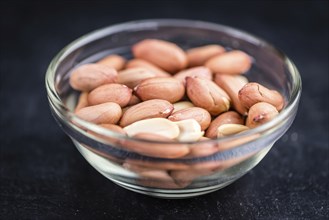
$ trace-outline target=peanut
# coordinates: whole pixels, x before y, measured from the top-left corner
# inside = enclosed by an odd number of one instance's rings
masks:
[[[118,104],[122,107],[123,107],[127,106],[131,98],[132,94],[132,90],[126,86],[121,84],[112,83],[110,84],[106,84],[98,87],[90,92],[88,96],[88,103],[91,105],[95,105],[107,102],[114,102]]]
[[[201,128],[198,122],[194,119],[187,119],[185,120],[174,122],[179,128],[179,135],[177,138],[178,141],[190,142],[199,140],[204,134],[204,133],[205,132],[201,131]]]
[[[172,178],[166,171],[158,170],[151,170],[149,171],[145,171],[141,173],[139,173],[141,177],[138,181],[141,185],[150,187],[154,188],[158,188],[173,189],[179,188],[181,187],[177,185]]]
[[[185,170],[189,168],[189,165],[185,163],[181,162],[173,161],[158,161],[144,160],[126,159],[125,162],[128,163],[135,165],[142,166],[146,168],[154,169],[169,170]]]
[[[264,102],[260,102],[255,104],[249,109],[248,116],[246,122],[246,126],[250,127],[248,128],[253,128],[263,124],[269,121],[278,115],[279,113],[276,108],[272,105],[268,103]]]
[[[245,131],[249,129],[247,126],[238,124],[223,124],[217,128],[217,137],[222,137],[231,135],[239,133]]]
[[[230,104],[230,99],[226,92],[213,82],[209,80],[198,78],[186,77],[186,88],[187,94],[189,98],[195,106],[203,108],[207,110],[211,115],[215,116],[221,113],[229,110]]]
[[[139,84],[142,80],[154,77],[156,76],[156,74],[149,70],[144,68],[136,67],[137,68],[132,68],[123,70],[119,72],[117,82],[125,85],[132,89]]]
[[[179,101],[181,102],[177,102],[173,104],[174,108],[173,112],[171,113],[174,113],[180,110],[192,107],[196,107],[189,101]]]
[[[133,94],[130,99],[128,103],[128,106],[132,106],[137,104],[141,102],[141,101],[137,96]]]
[[[136,165],[125,162],[122,166],[127,169],[136,173],[139,175],[138,181],[141,185],[145,186],[162,188],[166,188],[170,189],[175,188],[179,188],[172,178],[168,175],[168,172],[164,170],[160,170]]]
[[[244,124],[244,121],[242,117],[237,112],[233,111],[229,111],[219,115],[219,116],[212,121],[209,127],[206,132],[205,136],[209,138],[216,138],[217,136],[217,128],[224,124],[240,124],[240,125]]]
[[[154,73],[156,76],[161,77],[170,77],[171,75],[158,67],[147,61],[140,59],[133,59],[129,61],[126,66],[127,69],[132,68],[140,67],[143,68],[147,69]]]
[[[87,107],[88,105],[88,92],[82,92],[79,97],[77,104],[74,111],[76,112],[82,108]]]
[[[122,70],[124,68],[126,61],[127,60],[123,57],[118,55],[110,55],[102,59],[97,62],[98,64],[102,64],[113,68],[117,70],[118,71]]]
[[[109,130],[115,133],[121,134],[122,135],[126,135],[126,133],[120,126],[113,124],[100,124],[100,126]],[[113,137],[111,137],[90,131],[87,132],[93,135],[101,138],[104,139],[112,144],[120,144],[120,142],[117,138]]]
[[[216,143],[210,142],[205,142],[210,139],[206,137],[203,137],[199,139],[199,142],[194,144],[190,146],[190,153],[186,156],[189,157],[202,157],[211,155],[219,151],[218,150]]]
[[[186,77],[193,77],[204,78],[210,80],[212,80],[212,74],[208,68],[200,66],[201,67],[196,67],[184,70],[181,71],[174,75],[174,79],[175,78],[180,81],[185,85],[186,85]]]
[[[257,83],[253,82],[247,84],[241,88],[241,89],[238,94],[239,99],[242,105],[249,109],[250,107],[259,102],[266,102],[276,107],[276,108],[279,112],[283,107],[284,103],[284,100],[281,94],[275,90],[270,90],[267,88]]]
[[[140,99],[144,101],[154,99],[161,99],[166,100],[172,103],[179,101],[184,96],[185,92],[185,88],[181,82],[173,78],[169,78],[168,77],[164,78],[152,78],[144,80],[138,85],[134,88],[134,90],[136,94]]]
[[[223,74],[233,74],[231,75],[241,74],[247,72],[250,68],[252,64],[252,61],[249,55],[248,55],[242,51],[237,50],[233,50],[214,57],[207,61],[205,65],[207,67],[214,73]]]
[[[243,76],[239,75],[232,75],[216,74],[215,77],[215,83],[225,90],[229,96],[231,98],[234,109],[242,115],[246,115],[247,113],[247,108],[242,105],[239,99],[238,95],[239,91],[244,85],[248,83],[248,79]]]
[[[90,122],[98,124],[116,124],[119,120],[122,114],[122,111],[120,106],[116,103],[110,102],[106,102],[108,103],[103,103],[98,105],[90,106],[82,108],[76,112],[76,115],[82,119],[83,119]]]
[[[195,66],[200,66],[205,64],[207,60],[217,55],[219,55],[225,52],[225,48],[219,45],[205,45],[207,46],[203,46],[190,49],[186,51],[187,59],[188,59],[188,63],[190,67]]]
[[[160,135],[168,139],[173,139],[179,136],[179,127],[175,123],[170,121],[170,120],[162,118],[152,118],[150,119],[146,119],[137,121],[123,128],[125,132],[126,132],[128,136],[134,136],[140,133],[149,133],[150,135],[154,134],[155,135]]]
[[[201,128],[202,132],[203,131],[209,127],[211,120],[211,116],[207,110],[197,107],[190,107],[192,108],[188,108],[180,110],[171,114],[168,118],[169,120],[174,121],[179,121],[187,119],[194,119],[200,124]]]
[[[166,118],[170,115],[173,110],[173,105],[167,101],[166,100],[154,99],[155,100],[151,100],[145,101],[130,107],[125,112],[122,117],[120,121],[120,125],[121,127],[125,127],[137,121],[145,119],[154,118]]]
[[[167,41],[154,39],[146,39],[136,44],[132,47],[132,51],[135,57],[148,61],[166,71],[172,73],[179,71],[187,66],[187,60],[185,52],[175,44]]]
[[[112,83],[116,81],[117,79],[117,71],[114,69],[105,65],[99,64],[85,64],[81,66],[80,66],[72,71],[70,78],[70,84],[73,89],[81,91],[85,91],[87,92],[94,89],[99,86],[104,85],[102,84]]]
[[[148,143],[136,141],[125,141],[122,146],[130,150],[138,153],[144,155],[153,157],[166,158],[178,158],[186,155],[189,153],[189,149],[186,145],[180,144],[175,144],[175,143],[171,138],[165,137],[165,136],[153,133],[147,133],[141,132],[134,135],[133,136],[134,138],[145,139],[145,140],[156,141],[153,143]],[[163,142],[167,142],[165,143],[155,143],[159,141]]]

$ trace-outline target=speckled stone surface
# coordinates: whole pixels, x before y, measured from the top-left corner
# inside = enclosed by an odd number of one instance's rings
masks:
[[[13,3],[13,1],[1,1],[0,14],[1,21],[0,48],[0,129],[0,219],[69,219],[73,218],[86,219],[197,219],[325,219],[329,214],[329,187],[328,104],[328,1],[318,1],[239,2],[233,1],[171,1],[127,1],[52,3]],[[131,192],[121,188],[106,179],[88,164],[56,124],[49,111],[44,84],[44,76],[48,63],[59,50],[76,38],[95,29],[112,24],[138,19],[163,17],[174,18],[199,19],[228,25],[245,30],[267,40],[282,49],[295,62],[301,73],[303,82],[303,91],[299,111],[294,123],[288,131],[274,146],[261,163],[246,175],[228,187],[210,194],[186,200],[165,200],[153,198]]]

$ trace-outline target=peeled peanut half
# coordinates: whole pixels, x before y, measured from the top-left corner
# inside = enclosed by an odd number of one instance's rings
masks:
[[[217,137],[222,137],[231,135],[239,133],[245,131],[249,129],[250,128],[244,125],[236,124],[223,124],[217,128]]]
[[[146,119],[137,121],[123,128],[123,129],[128,135],[129,136],[134,136],[138,134],[139,133],[146,133],[158,135],[162,136],[165,138],[174,139],[178,137],[180,133],[180,130],[178,125],[171,121],[167,119],[163,118],[153,118],[149,119]]]
[[[183,120],[174,122],[179,128],[179,135],[176,139],[179,141],[185,142],[192,141],[196,141],[200,139],[204,134],[204,133],[205,132],[201,131],[201,127],[199,123],[194,119],[185,119],[187,120]]]

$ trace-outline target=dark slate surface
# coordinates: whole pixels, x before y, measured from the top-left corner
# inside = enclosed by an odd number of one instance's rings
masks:
[[[113,1],[88,3],[72,1],[52,3],[14,3],[10,1],[1,1],[0,6],[1,27],[0,42],[1,46],[0,111],[1,118],[0,185],[0,219],[66,219],[77,218],[90,219],[94,218],[123,219],[324,219],[329,216],[328,136],[328,1],[231,2],[207,1],[139,1]],[[222,190],[203,196],[186,200],[161,200],[134,193],[121,188],[104,178],[86,162],[56,124],[50,114],[48,107],[44,85],[44,75],[48,64],[54,55],[67,44],[78,37],[100,27],[131,20],[160,17],[195,19],[205,20],[232,26],[245,30],[266,39],[286,52],[295,62],[301,73],[303,81],[303,92],[298,115],[292,127],[275,145],[259,165],[238,181]]]

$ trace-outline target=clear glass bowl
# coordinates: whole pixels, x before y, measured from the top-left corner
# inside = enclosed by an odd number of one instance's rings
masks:
[[[159,19],[128,22],[108,27],[95,31],[80,38],[65,47],[50,63],[46,76],[46,85],[51,111],[58,124],[72,140],[75,145],[88,162],[103,175],[117,184],[132,191],[163,198],[186,198],[208,193],[224,187],[241,177],[254,167],[265,156],[272,146],[286,131],[291,125],[295,117],[301,92],[301,78],[294,64],[280,51],[261,39],[230,27],[206,22],[188,20],[166,19]],[[147,38],[154,38],[166,40],[173,42],[185,49],[208,44],[219,44],[231,49],[240,49],[251,55],[254,59],[253,67],[245,75],[251,81],[255,81],[281,92],[285,98],[286,103],[284,108],[277,117],[261,126],[233,136],[199,142],[169,143],[136,139],[124,136],[78,118],[72,111],[77,101],[78,93],[71,89],[68,82],[70,71],[78,65],[96,61],[109,54],[120,54],[128,59],[132,57],[130,48],[133,44]],[[158,145],[177,147],[187,146],[191,149],[196,149],[200,153],[177,159],[160,158],[142,155],[125,148],[126,144],[141,144],[147,147]],[[85,127],[88,132],[80,128]]]

